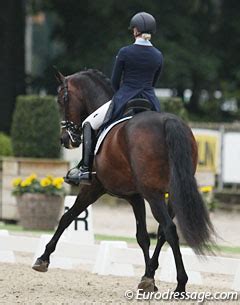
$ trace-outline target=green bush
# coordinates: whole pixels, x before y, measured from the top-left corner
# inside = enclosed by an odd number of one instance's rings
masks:
[[[180,117],[185,120],[189,119],[188,118],[188,114],[186,109],[185,109],[182,101],[181,98],[173,97],[169,98],[161,98],[160,102],[162,111],[172,113]]]
[[[42,97],[33,95],[31,96],[18,96],[15,108],[11,130],[13,149],[14,156],[19,157],[49,158],[58,158],[60,154],[59,129],[59,112],[54,96],[48,96]]]
[[[11,138],[5,134],[1,132],[0,133],[0,156],[11,156],[12,154],[12,147]]]

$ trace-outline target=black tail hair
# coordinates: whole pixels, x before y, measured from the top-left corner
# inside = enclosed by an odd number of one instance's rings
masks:
[[[194,173],[191,150],[190,134],[183,122],[177,119],[168,119],[165,123],[166,141],[169,153],[170,171],[170,198],[172,202],[172,205],[178,221],[179,227],[183,236],[187,243],[196,253],[203,254],[205,250],[210,250],[209,245],[213,242],[211,237],[214,231],[207,209],[199,192],[195,178]]]

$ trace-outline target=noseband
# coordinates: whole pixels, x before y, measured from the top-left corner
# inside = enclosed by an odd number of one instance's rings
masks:
[[[58,93],[62,90],[63,90],[63,96],[64,114],[65,120],[61,121],[61,127],[62,131],[64,129],[68,134],[73,144],[74,142],[78,147],[82,142],[81,136],[82,132],[82,128],[81,124],[76,124],[69,120],[69,98],[68,89],[67,80],[65,77],[63,81],[63,86],[60,87]]]

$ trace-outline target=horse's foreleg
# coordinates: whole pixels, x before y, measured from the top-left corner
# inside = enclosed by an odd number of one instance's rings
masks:
[[[175,261],[177,272],[177,283],[176,292],[185,292],[186,282],[187,284],[188,278],[184,266],[181,254],[179,245],[179,241],[176,229],[176,227],[169,214],[166,205],[163,201],[159,201],[159,197],[157,198],[152,196],[147,199],[149,203],[154,217],[161,225],[166,241],[168,242],[172,249]]]
[[[84,186],[82,187],[78,196],[73,206],[64,214],[60,220],[58,227],[55,233],[52,238],[46,246],[44,253],[38,258],[32,267],[34,270],[42,272],[47,272],[50,261],[50,256],[55,250],[58,241],[64,231],[72,222],[77,216],[83,212],[86,208],[97,200],[104,192],[104,191],[101,185],[96,183],[89,186]]]

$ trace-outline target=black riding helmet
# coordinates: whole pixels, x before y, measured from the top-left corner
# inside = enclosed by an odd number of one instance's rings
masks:
[[[147,33],[152,34],[156,32],[156,23],[155,18],[150,14],[145,12],[141,12],[134,15],[131,20],[130,23],[129,29],[133,29],[135,26],[139,32],[143,33]]]

